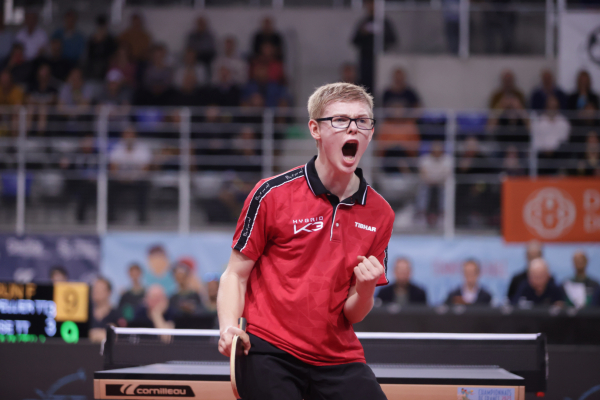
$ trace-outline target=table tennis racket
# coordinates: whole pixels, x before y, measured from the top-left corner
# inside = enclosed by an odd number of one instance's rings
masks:
[[[239,335],[235,335],[233,339],[232,344],[230,358],[230,377],[233,393],[236,399],[241,399],[236,382],[240,382],[242,357],[244,357],[244,346],[243,341]],[[246,322],[245,318],[239,318],[238,322],[239,328],[245,332],[246,330]]]

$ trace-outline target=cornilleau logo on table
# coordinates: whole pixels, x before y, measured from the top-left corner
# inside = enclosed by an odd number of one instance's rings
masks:
[[[111,384],[106,384],[106,396],[111,396],[120,397],[124,396],[172,397],[194,397],[194,393],[190,386],[178,385],[148,385],[126,384],[119,385]]]

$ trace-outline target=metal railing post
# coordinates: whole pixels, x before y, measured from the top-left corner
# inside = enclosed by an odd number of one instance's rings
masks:
[[[126,1],[127,0],[112,0],[112,2],[110,8],[110,21],[111,25],[117,25],[121,23],[123,18],[123,9],[125,5]]]
[[[97,231],[98,235],[106,234],[107,230],[108,202],[108,157],[107,153],[108,141],[108,126],[109,106],[102,106],[98,116],[97,127],[98,157],[98,163],[97,167],[98,171],[97,180]]]
[[[554,0],[546,0],[546,19],[545,42],[545,55],[547,59],[552,59],[554,56],[555,38],[554,34],[556,21],[555,14]]]
[[[374,27],[374,40],[373,68],[373,75],[371,92],[375,99],[379,99],[379,92],[377,89],[377,75],[378,58],[384,54],[385,40],[385,0],[374,0],[374,15],[373,19]]]
[[[180,234],[186,234],[190,232],[190,208],[191,204],[190,185],[190,168],[191,164],[190,153],[191,115],[189,108],[185,107],[180,112],[180,161],[179,184],[179,220],[178,229]]]
[[[460,0],[459,5],[459,54],[460,58],[468,58],[470,54],[470,0]]]
[[[529,155],[528,160],[529,174],[530,178],[537,178],[538,172],[538,165],[537,152],[535,148],[535,144],[534,141],[533,136],[530,132],[530,136]],[[537,116],[530,112],[529,117],[530,125],[534,118],[537,118]]]
[[[445,133],[446,137],[446,151],[452,158],[452,171],[450,175],[446,180],[444,186],[445,187],[444,192],[444,237],[450,239],[454,237],[455,233],[455,200],[456,184],[454,163],[456,143],[456,129],[457,131],[456,114],[452,111],[448,111],[446,114],[446,129]]]
[[[266,108],[263,113],[263,128],[262,151],[262,174],[263,178],[267,178],[273,175],[274,167],[274,153],[273,155],[274,147],[274,112],[271,108]]]
[[[18,127],[17,154],[18,160],[16,201],[16,234],[21,235],[25,233],[26,191],[26,167],[25,163],[26,137],[27,133],[26,124],[27,112],[25,107],[21,107],[19,110]]]

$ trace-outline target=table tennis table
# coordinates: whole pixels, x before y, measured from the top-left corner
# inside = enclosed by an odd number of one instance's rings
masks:
[[[432,365],[370,364],[382,388],[389,400],[417,400],[421,399],[452,400],[525,400],[525,386],[523,378],[496,366],[448,366]],[[147,400],[171,398],[175,399],[179,398],[213,400],[226,400],[234,399],[230,383],[229,366],[228,362],[211,362],[174,361],[135,367],[94,372],[94,395],[96,400],[113,399],[143,399]]]

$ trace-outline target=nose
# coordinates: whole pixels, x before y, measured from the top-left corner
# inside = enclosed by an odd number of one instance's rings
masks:
[[[352,120],[349,125],[347,129],[347,133],[353,134],[357,134],[358,132],[358,121],[356,120]]]

